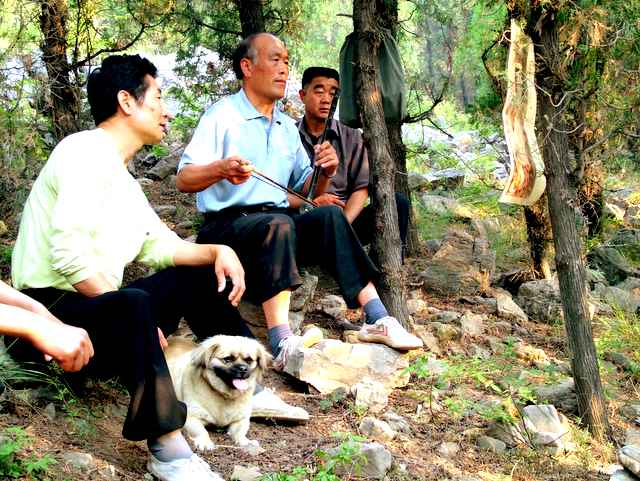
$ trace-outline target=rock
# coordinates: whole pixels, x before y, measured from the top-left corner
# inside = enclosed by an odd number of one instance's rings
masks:
[[[146,174],[146,176],[154,180],[164,180],[168,176],[176,173],[179,160],[179,156],[175,155],[171,155],[163,158],[158,161],[153,168],[150,169]]]
[[[625,445],[634,445],[640,448],[640,430],[634,428],[630,428],[626,430],[625,435]]]
[[[560,322],[563,318],[563,313],[557,281],[553,280],[542,279],[523,283],[518,290],[518,295],[515,301],[529,317],[531,319],[549,323]]]
[[[633,402],[623,405],[620,411],[626,418],[630,420],[634,420],[640,417],[640,402]]]
[[[488,291],[491,277],[495,268],[495,253],[490,250],[486,240],[479,238],[473,238],[470,234],[458,229],[451,229],[446,235],[441,247],[431,259],[427,261],[425,271],[421,273],[424,288],[448,296],[457,296],[481,294]]]
[[[85,471],[89,471],[95,469],[96,466],[95,461],[92,455],[87,453],[77,452],[67,452],[62,454],[63,461],[78,470]]]
[[[615,287],[629,292],[637,296],[640,296],[640,278],[634,277],[629,277],[624,281],[616,285]]]
[[[511,295],[508,291],[501,289],[495,289],[493,294],[496,300],[496,312],[497,316],[506,319],[521,321],[527,321],[528,317],[520,307],[513,300]]]
[[[612,473],[610,479],[609,477],[609,481],[638,481],[638,478],[634,476],[630,473],[624,469],[620,469]]]
[[[52,403],[48,403],[45,407],[43,411],[46,418],[50,421],[54,421],[56,417],[56,409],[54,404]]]
[[[458,328],[452,325],[448,324],[444,324],[435,322],[431,324],[436,330],[436,335],[439,341],[444,342],[455,340],[460,338],[462,332]]]
[[[394,431],[405,434],[410,434],[412,431],[411,426],[407,420],[403,417],[392,411],[388,411],[381,416],[389,425]]]
[[[489,427],[487,431],[487,435],[492,438],[502,441],[508,447],[514,447],[526,441],[522,433],[522,430],[511,424],[507,424],[496,422]]]
[[[439,216],[448,216],[453,218],[465,220],[472,219],[474,216],[470,209],[461,205],[457,200],[447,197],[430,194],[421,194],[418,198],[424,209],[427,213]]]
[[[322,298],[317,302],[317,306],[319,310],[326,314],[335,319],[341,319],[345,317],[347,312],[347,307],[346,303],[342,297],[337,295],[329,294]]]
[[[499,232],[500,232],[501,228],[498,218],[493,217],[489,218],[475,218],[471,220],[471,226],[480,238],[489,239],[490,235],[494,235]]]
[[[429,351],[435,354],[441,354],[442,350],[440,346],[437,338],[423,326],[416,325],[414,334],[420,338],[423,342],[425,350]]]
[[[8,233],[8,229],[4,221],[0,221],[0,237],[1,237]]]
[[[388,404],[390,389],[381,383],[379,382],[368,380],[356,384],[353,388],[355,396],[355,406],[367,408],[370,412],[377,413],[383,411]]]
[[[238,308],[242,317],[243,317],[255,335],[260,338],[266,338],[267,334],[266,321],[262,307],[248,301],[242,300]],[[304,314],[301,312],[289,311],[288,318],[292,332],[299,333],[301,325],[304,319]]]
[[[608,244],[624,254],[637,257],[640,257],[640,229],[621,229],[617,230]]]
[[[141,187],[153,185],[153,180],[146,178],[136,178],[137,181]]]
[[[485,317],[481,315],[472,313],[471,311],[467,311],[460,319],[460,322],[462,333],[471,336],[479,336],[483,334],[484,330],[484,321]]]
[[[106,465],[102,467],[98,470],[98,474],[100,475],[102,480],[103,479],[109,480],[111,479],[116,480],[120,479],[120,478],[115,467],[111,464],[106,464]]]
[[[160,216],[171,216],[175,215],[177,211],[177,207],[174,205],[160,205],[154,207],[154,211]]]
[[[638,365],[630,359],[624,354],[619,352],[611,352],[609,351],[604,354],[605,359],[608,360],[624,371],[631,372],[637,369]]]
[[[430,182],[428,178],[424,175],[419,173],[413,172],[408,172],[408,182],[409,190],[413,192],[418,192],[430,189]]]
[[[439,311],[431,316],[430,319],[435,322],[446,323],[453,323],[458,321],[462,317],[461,313],[454,311]]]
[[[363,419],[359,426],[360,433],[369,438],[383,443],[391,441],[396,436],[396,432],[392,429],[390,425],[384,421],[368,416]]]
[[[347,474],[350,476],[356,471],[356,462],[361,465],[361,469],[358,475],[366,478],[383,479],[391,467],[393,459],[392,454],[381,444],[375,442],[373,443],[362,443],[358,445],[359,453],[351,458],[354,462],[353,465],[340,465],[336,466],[336,474],[339,476]],[[338,448],[328,449],[328,455],[334,455],[338,454]]]
[[[522,341],[519,341],[513,344],[514,351],[518,358],[530,364],[536,364],[540,363],[546,365],[551,364],[544,350],[532,346]]]
[[[640,476],[640,448],[632,445],[622,447],[618,452],[619,462],[627,469],[637,476]]]
[[[477,443],[479,448],[485,450],[498,454],[502,454],[506,449],[506,443],[498,439],[497,439],[485,435],[478,437]]]
[[[640,205],[632,205],[627,208],[624,217],[624,223],[629,226],[635,228],[640,228]]]
[[[407,299],[407,307],[410,315],[414,316],[418,313],[423,311],[427,308],[427,304],[424,300],[420,299]]]
[[[610,285],[614,285],[625,280],[629,276],[640,275],[640,272],[632,267],[628,260],[616,249],[609,247],[596,247],[587,254],[587,259],[590,266],[602,272],[607,279]]]
[[[429,182],[429,186],[431,189],[454,190],[460,187],[464,184],[465,174],[463,171],[451,168],[436,171],[423,175]]]
[[[562,411],[568,414],[578,414],[578,405],[574,382],[573,378],[567,378],[559,383],[551,385],[543,386],[539,387],[534,390],[535,397],[540,404],[548,404],[556,406]]]
[[[626,290],[613,286],[597,286],[593,293],[597,297],[604,302],[614,308],[620,309],[626,313],[633,315],[637,312],[640,307],[640,296]]]
[[[428,239],[425,243],[425,248],[427,252],[430,256],[434,255],[440,248],[442,244],[442,241],[437,239]]]
[[[305,272],[302,275],[303,284],[293,291],[291,295],[290,310],[293,311],[301,311],[306,313],[314,296],[318,283],[318,277]]]
[[[259,468],[255,466],[251,466],[245,467],[243,466],[235,465],[230,479],[237,481],[258,481],[262,476]]]
[[[553,405],[530,405],[523,408],[523,420],[520,426],[534,445],[542,448],[550,454],[555,455],[565,451],[569,451],[576,448],[571,441],[571,436],[566,418],[558,414]]]
[[[459,445],[457,443],[449,442],[442,442],[437,450],[439,456],[450,460],[455,458],[458,453],[460,449]]]
[[[349,344],[336,340],[326,339],[310,348],[303,348],[290,356],[284,370],[295,377],[312,385],[319,391],[324,394],[331,392],[340,387],[347,388],[368,381],[376,381],[390,389],[406,385],[409,379],[409,374],[404,372],[409,363],[408,355],[402,354],[395,350],[383,345],[366,343],[358,344]]]

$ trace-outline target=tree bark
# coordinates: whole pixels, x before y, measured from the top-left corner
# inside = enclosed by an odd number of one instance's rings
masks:
[[[43,37],[41,48],[48,76],[51,95],[51,113],[55,136],[60,140],[69,134],[78,131],[79,97],[77,90],[70,82],[70,69],[67,57],[67,32],[66,21],[68,17],[68,9],[66,0],[41,0],[40,5],[41,9],[40,26]]]
[[[536,203],[528,207],[524,207],[524,213],[530,250],[532,272],[536,278],[550,279],[552,275],[551,271],[552,239],[552,230],[547,209],[547,194],[545,193]]]
[[[391,314],[407,327],[410,322],[403,282],[400,242],[394,189],[395,165],[390,152],[388,133],[385,126],[381,95],[377,79],[378,63],[377,55],[381,36],[380,28],[376,23],[377,14],[374,3],[367,0],[354,0],[353,7],[354,31],[357,37],[354,73],[355,71],[357,99],[362,117],[365,143],[368,150],[371,174],[370,194],[374,207],[375,234],[372,245],[372,252],[381,270],[381,276],[378,288],[381,299]]]
[[[263,10],[263,6],[264,0],[234,0],[239,13],[243,39],[254,33],[265,32],[266,28],[265,20]]]
[[[537,83],[540,87],[539,101],[543,142],[542,148],[548,182],[548,203],[556,254],[555,258],[559,281],[566,327],[580,415],[594,436],[599,439],[609,436],[611,431],[608,420],[588,310],[585,269],[581,256],[581,248],[575,220],[574,201],[568,177],[569,153],[569,141],[562,111],[564,95],[564,87],[558,72],[563,60],[558,39],[558,26],[553,12],[547,11],[539,23],[539,28],[528,30],[535,43],[538,60]]]

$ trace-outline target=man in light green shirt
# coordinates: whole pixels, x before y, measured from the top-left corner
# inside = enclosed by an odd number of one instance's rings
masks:
[[[139,185],[128,173],[126,165],[142,145],[159,143],[166,134],[168,116],[156,78],[156,68],[147,60],[136,55],[110,56],[90,74],[87,87],[90,106],[97,128],[68,136],[57,145],[34,184],[24,209],[12,260],[12,277],[15,286],[40,303],[65,324],[86,330],[96,353],[85,368],[99,375],[119,376],[132,397],[123,429],[125,439],[146,440],[150,451],[147,469],[162,481],[221,481],[221,477],[212,471],[208,464],[193,453],[179,431],[186,419],[186,406],[177,400],[163,353],[164,335],[174,332],[183,315],[197,337],[202,338],[217,334],[252,336],[235,308],[245,290],[244,271],[233,250],[223,245],[199,245],[182,240],[165,226],[151,208]],[[134,260],[142,262],[157,270],[155,274],[122,287],[124,265]],[[20,359],[39,360],[43,355],[31,344],[18,339],[10,352]]]

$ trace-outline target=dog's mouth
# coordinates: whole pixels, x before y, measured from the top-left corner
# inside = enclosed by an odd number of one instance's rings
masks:
[[[247,367],[241,367],[235,366],[231,368],[215,367],[214,370],[219,378],[223,380],[227,385],[239,391],[245,391],[250,388],[251,384],[249,381],[252,371],[245,368]]]
[[[247,380],[245,379],[244,379],[237,378],[232,380],[232,385],[237,389],[241,391],[245,391],[249,388],[249,384]]]

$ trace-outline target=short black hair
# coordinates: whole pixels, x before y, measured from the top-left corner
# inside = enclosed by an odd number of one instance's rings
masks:
[[[314,78],[319,77],[323,77],[332,78],[339,82],[340,82],[340,77],[338,71],[332,68],[326,67],[322,67],[315,66],[307,68],[303,73],[302,80],[302,88],[304,89]]]
[[[96,125],[98,125],[112,116],[117,112],[118,103],[117,94],[123,90],[129,92],[136,100],[140,100],[145,94],[148,84],[145,80],[145,76],[149,75],[155,78],[157,74],[157,69],[149,60],[137,55],[115,55],[105,58],[102,62],[101,66],[93,70],[88,77],[87,86],[87,95],[93,117]]]
[[[242,59],[246,58],[250,59],[254,64],[257,59],[257,53],[253,44],[256,37],[266,32],[263,32],[251,34],[240,42],[234,51],[232,55],[233,70],[237,79],[242,80],[244,76],[240,63]]]

